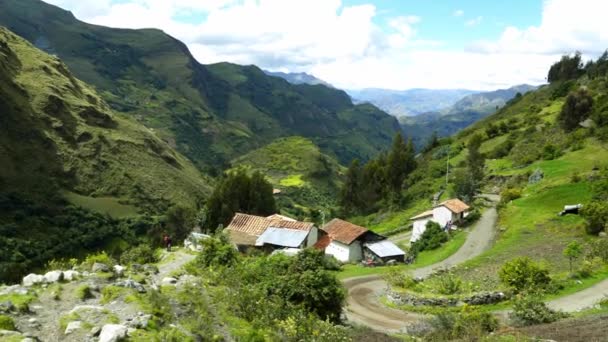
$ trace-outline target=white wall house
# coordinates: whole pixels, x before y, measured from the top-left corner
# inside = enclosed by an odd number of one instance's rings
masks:
[[[362,246],[359,241],[355,241],[349,245],[335,240],[332,240],[325,250],[325,254],[334,256],[338,260],[345,263],[352,262],[357,262],[362,260]]]
[[[456,224],[462,221],[470,207],[466,204],[458,199],[451,199],[441,203],[432,209],[411,218],[413,222],[413,227],[412,236],[410,240],[412,243],[419,239],[426,229],[426,224],[430,221],[438,223],[441,227],[445,227],[450,222]]]
[[[324,250],[325,254],[334,256],[338,260],[342,262],[360,262],[363,258],[363,243],[368,236],[378,237],[367,229],[343,220],[337,219],[333,219],[322,228],[324,234],[317,240],[319,240],[315,247]]]

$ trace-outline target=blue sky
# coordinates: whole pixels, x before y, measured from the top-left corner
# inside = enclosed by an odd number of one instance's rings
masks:
[[[517,0],[513,1],[449,0],[154,0],[46,0],[73,12],[80,20],[106,26],[128,28],[159,28],[185,42],[200,63],[230,62],[242,64],[254,64],[269,70],[310,73],[342,88],[378,87],[396,89],[419,88],[448,88],[495,89],[523,83],[542,84],[550,64],[563,54],[581,50],[586,57],[594,57],[608,47],[608,28],[603,15],[608,12],[607,2],[598,0]]]

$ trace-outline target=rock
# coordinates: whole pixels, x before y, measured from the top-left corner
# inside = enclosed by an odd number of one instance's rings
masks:
[[[94,263],[91,270],[96,273],[101,272],[109,272],[110,270],[110,269],[106,264],[100,263]]]
[[[96,326],[92,328],[90,332],[90,335],[95,337],[99,335],[101,331],[101,328],[98,326]]]
[[[18,285],[14,285],[3,288],[0,292],[0,295],[14,294],[12,293],[24,295],[27,294],[28,290],[27,288],[20,286],[22,285],[16,284]]]
[[[125,324],[129,327],[139,329],[145,329],[148,327],[149,323],[152,318],[152,315],[148,314],[141,314],[141,313],[136,317],[127,319],[128,322]]]
[[[131,264],[131,270],[135,272],[139,272],[143,271],[143,266],[140,264],[135,263]]]
[[[181,287],[182,287],[189,284],[192,285],[197,285],[199,280],[196,276],[186,274],[180,277],[176,285],[176,286]]]
[[[63,272],[64,280],[68,281],[72,281],[77,279],[80,275],[81,274],[77,271],[73,270],[70,270]]]
[[[101,290],[100,285],[96,283],[89,283],[89,287],[91,291],[98,292]]]
[[[64,275],[62,271],[56,270],[55,271],[51,271],[46,273],[44,276],[45,282],[50,283],[56,283],[61,281],[64,279]]]
[[[143,285],[131,279],[127,279],[127,280],[116,282],[114,285],[116,286],[134,289],[140,293],[144,293],[147,291],[146,290]]]
[[[126,267],[119,265],[114,265],[113,269],[116,276],[120,277],[123,276],[126,269]]]
[[[124,325],[112,324],[105,324],[101,330],[99,338],[99,342],[117,342],[123,339],[127,336],[127,329]]]
[[[127,331],[127,336],[131,337],[136,331],[138,329],[132,328],[128,328]]]
[[[599,237],[603,237],[604,238],[608,236],[608,233],[603,231],[598,234]]]
[[[28,287],[43,283],[45,281],[45,277],[41,275],[35,274],[32,273],[24,277],[22,282],[24,286]]]
[[[531,184],[535,184],[541,181],[544,177],[544,173],[541,169],[537,169],[529,176],[528,183]]]
[[[4,330],[0,330],[0,337],[9,337],[13,337],[22,336],[22,334],[16,331]],[[5,340],[3,339],[2,339],[0,338],[0,340]]]
[[[22,338],[21,342],[36,342],[36,340],[35,339],[30,337],[27,337],[23,339]]]
[[[9,300],[5,301],[0,303],[0,312],[4,312],[5,313],[13,311],[15,308],[13,303]]]
[[[103,311],[106,309],[105,308],[101,306],[91,305],[77,305],[69,312],[70,314],[80,312],[78,311],[88,310],[99,311]]]
[[[147,264],[143,266],[143,270],[145,273],[152,274],[156,274],[160,271],[158,269],[155,265]]]
[[[174,285],[179,281],[175,278],[169,277],[166,277],[161,280],[162,285]]]
[[[69,322],[64,333],[66,335],[70,334],[76,330],[78,330],[82,328],[82,322],[80,321],[71,321],[73,322]]]

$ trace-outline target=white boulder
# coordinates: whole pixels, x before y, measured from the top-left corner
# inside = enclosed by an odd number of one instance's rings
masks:
[[[121,277],[119,276],[123,276],[126,269],[126,267],[119,265],[114,265],[113,268],[115,275]]]
[[[99,338],[99,342],[117,342],[125,338],[127,334],[127,327],[123,325],[113,324],[105,324],[102,329]]]
[[[64,333],[66,335],[70,334],[73,332],[82,328],[82,322],[80,321],[71,321],[73,322],[69,322]]]
[[[177,283],[177,279],[175,278],[170,277],[166,277],[162,279],[162,285],[175,285]]]
[[[31,286],[43,283],[45,281],[45,277],[41,275],[31,273],[23,278],[23,285],[28,287]]]
[[[54,270],[56,271],[51,271],[46,273],[44,276],[45,282],[48,283],[56,283],[62,281],[64,277],[64,275],[62,271]]]
[[[110,269],[106,264],[100,263],[94,263],[92,267],[92,272],[96,273],[99,272],[109,272],[110,270]]]
[[[70,270],[63,272],[64,280],[68,281],[72,281],[77,279],[80,275],[81,274],[77,271],[73,270]]]

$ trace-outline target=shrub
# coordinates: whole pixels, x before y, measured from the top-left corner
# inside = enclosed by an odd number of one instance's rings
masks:
[[[426,225],[426,229],[422,235],[421,235],[420,239],[413,243],[409,251],[416,255],[420,252],[426,250],[432,250],[440,247],[442,243],[448,241],[448,235],[441,228],[438,223],[432,221],[428,221]]]
[[[522,194],[522,190],[518,188],[510,188],[503,190],[500,195],[501,197],[501,205],[503,206],[507,204],[513,200],[520,198]]]
[[[590,114],[593,104],[593,98],[587,90],[581,88],[575,92],[571,92],[568,96],[557,119],[564,130],[569,131],[579,127],[579,123],[585,120]]]
[[[125,292],[125,288],[111,285],[108,285],[103,288],[101,292],[102,297],[100,301],[102,304],[106,304],[112,301],[117,298],[124,292]]]
[[[462,225],[462,226],[466,227],[470,225],[475,222],[481,218],[481,214],[479,210],[475,209],[471,211],[470,211],[468,215],[466,216]]]
[[[92,267],[94,263],[101,263],[110,266],[114,264],[114,260],[109,256],[107,255],[105,251],[100,252],[95,254],[91,254],[86,257],[83,263],[84,266],[88,268]]]
[[[601,238],[590,242],[588,251],[587,252],[586,259],[600,258],[604,263],[608,263],[608,238]]]
[[[534,262],[529,257],[518,257],[504,264],[499,273],[499,277],[502,283],[512,288],[517,292],[530,291],[541,291],[546,289],[550,285],[551,281],[548,270],[540,265]]]
[[[608,204],[604,202],[601,202],[592,202],[584,206],[581,210],[581,214],[587,221],[586,231],[590,234],[596,235],[605,230],[608,223]]]
[[[94,297],[88,284],[83,284],[76,288],[74,293],[76,298],[79,299],[83,301],[87,299],[92,298]]]
[[[542,156],[544,160],[552,160],[560,157],[561,155],[561,151],[555,145],[551,144],[547,144],[543,147]]]
[[[577,172],[576,172],[572,174],[570,179],[571,183],[578,183],[582,180],[580,174]]]
[[[195,260],[197,264],[204,267],[225,267],[234,264],[238,259],[238,252],[232,244],[228,240],[227,236],[223,234],[220,234],[214,237],[202,240],[202,250]]]
[[[562,318],[567,317],[567,314],[549,309],[537,296],[527,295],[529,296],[518,296],[515,301],[513,307],[513,311],[511,315],[512,320],[517,324],[522,325],[531,325],[545,323],[550,323]]]
[[[397,269],[392,269],[384,275],[384,279],[392,286],[407,289],[413,289],[417,284],[414,278],[409,274],[405,272],[401,271]]]
[[[479,340],[489,333],[495,331],[499,326],[498,320],[491,313],[483,312],[476,308],[465,305],[459,313],[441,313],[429,321],[433,331],[425,336],[425,340],[432,341],[454,340],[475,341]]]
[[[12,331],[16,330],[15,324],[13,319],[9,316],[0,314],[0,330],[7,330]]]
[[[46,267],[47,270],[67,270],[72,268],[78,264],[78,259],[72,258],[70,259],[53,259],[47,262]]]
[[[151,246],[147,244],[141,244],[132,248],[131,248],[122,254],[120,258],[121,263],[126,265],[136,263],[141,264],[154,263],[158,261],[155,253]]]
[[[578,277],[583,278],[587,278],[592,276],[595,272],[595,271],[601,267],[603,263],[602,259],[598,257],[594,257],[594,258],[587,259],[583,261],[581,266],[578,272],[577,273]]]
[[[438,277],[437,281],[438,287],[438,293],[446,295],[451,295],[456,294],[460,292],[463,284],[462,280],[453,274],[451,273],[445,273]]]

